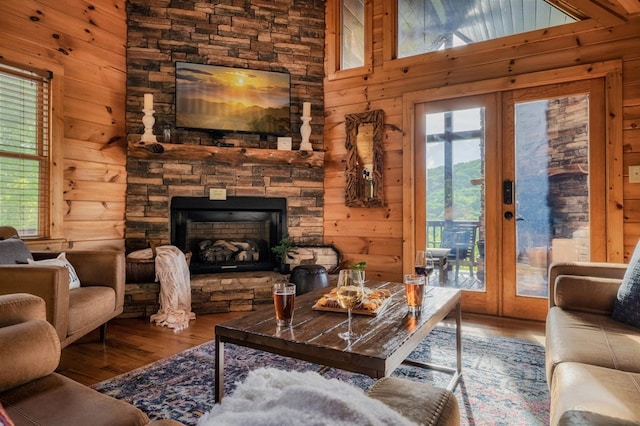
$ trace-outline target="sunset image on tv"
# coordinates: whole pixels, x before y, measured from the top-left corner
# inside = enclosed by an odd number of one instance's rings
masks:
[[[229,67],[177,62],[176,67],[176,127],[273,134],[284,135],[289,131],[290,125],[289,109],[290,101],[290,77],[289,73],[262,71]]]

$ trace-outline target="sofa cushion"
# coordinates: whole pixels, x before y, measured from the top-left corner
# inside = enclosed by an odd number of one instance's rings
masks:
[[[635,249],[624,276],[623,281],[618,291],[617,299],[614,304],[612,316],[615,320],[640,328],[640,240]]]
[[[617,425],[638,424],[640,420],[640,390],[637,385],[640,381],[640,374],[624,372],[586,364],[567,362],[556,367],[551,385],[551,402],[550,425]]]
[[[66,253],[62,252],[56,258],[52,259],[37,260],[29,259],[26,261],[30,264],[41,265],[47,265],[60,266],[64,267],[68,270],[69,274],[69,288],[72,289],[79,288],[81,285],[79,278],[74,268],[71,264],[66,258]]]
[[[72,335],[86,328],[88,324],[94,324],[97,318],[105,318],[105,323],[113,312],[116,306],[116,294],[113,288],[104,286],[89,286],[72,290],[69,294],[70,299],[68,317],[68,325],[67,336]]]
[[[10,239],[0,240],[0,264],[14,264],[27,263],[29,259],[33,259],[31,252],[24,242],[18,238],[8,238]]]
[[[637,358],[640,353],[640,330],[631,326],[613,320],[610,316],[591,313],[566,310],[558,307],[554,307],[549,310],[547,319],[545,351],[547,380],[551,380],[553,376],[553,370],[562,362],[581,362],[604,367],[637,373],[640,373],[640,363]]]

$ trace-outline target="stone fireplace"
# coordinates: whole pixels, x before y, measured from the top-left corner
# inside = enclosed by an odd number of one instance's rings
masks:
[[[247,197],[229,197],[223,200],[213,200],[203,197],[173,197],[171,201],[171,243],[186,252],[190,251],[192,255],[190,267],[192,274],[253,271],[273,271],[276,264],[271,248],[279,242],[287,232],[287,204],[285,198]]]

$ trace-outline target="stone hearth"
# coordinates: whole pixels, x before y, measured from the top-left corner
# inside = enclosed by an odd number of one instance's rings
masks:
[[[250,271],[252,272],[239,272],[191,275],[192,301],[192,311],[197,314],[251,311],[260,305],[272,303],[271,288],[274,283],[288,277],[279,273],[266,271],[262,272]],[[148,317],[158,311],[160,284],[156,283],[130,283],[126,284],[124,313],[119,318]]]

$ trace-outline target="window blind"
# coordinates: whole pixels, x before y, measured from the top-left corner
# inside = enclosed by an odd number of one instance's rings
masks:
[[[14,226],[22,237],[48,237],[49,178],[49,82],[50,76],[0,63],[0,224]]]

